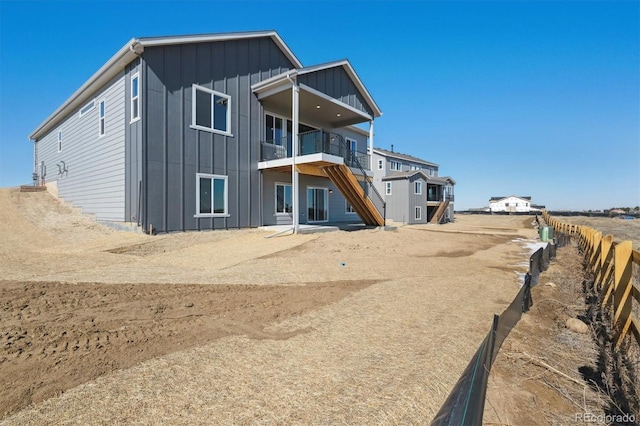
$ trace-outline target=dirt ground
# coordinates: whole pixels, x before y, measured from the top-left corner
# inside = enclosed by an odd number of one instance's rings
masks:
[[[0,188],[0,361],[0,421],[4,424],[102,424],[125,423],[164,424],[296,423],[331,424],[428,423],[435,415],[491,325],[492,315],[504,311],[517,292],[530,254],[525,244],[537,235],[528,216],[459,216],[455,223],[444,225],[403,226],[394,231],[368,230],[264,238],[271,232],[250,230],[180,233],[153,237],[107,229],[65,207],[46,193],[21,193]],[[499,392],[489,400],[509,418],[508,394]],[[558,398],[551,391],[537,398]]]
[[[554,218],[565,223],[579,225],[585,225],[602,232],[604,236],[610,234],[614,236],[614,240],[620,242],[626,240],[631,240],[635,250],[640,250],[640,219],[627,220],[618,218],[593,217],[581,216],[558,216]]]

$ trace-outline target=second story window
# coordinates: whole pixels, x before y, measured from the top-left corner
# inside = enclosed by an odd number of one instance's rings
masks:
[[[378,162],[378,170],[383,170],[384,166],[384,161],[381,159],[379,159]]]
[[[386,182],[385,187],[385,195],[391,195],[392,193],[392,182]]]
[[[57,151],[60,152],[62,151],[62,132],[60,131],[58,131],[57,138]]]
[[[422,183],[421,181],[418,181],[414,182],[414,193],[417,195],[421,195],[422,193]]]
[[[106,131],[105,126],[105,119],[106,113],[105,106],[105,102],[103,99],[99,104],[99,137],[104,136]]]
[[[197,85],[192,85],[192,128],[230,136],[231,120],[231,99],[228,95]]]
[[[402,170],[402,164],[401,162],[392,160],[390,163],[390,166],[391,170],[400,171]]]
[[[139,92],[139,74],[137,73],[131,77],[131,89],[130,93],[131,99],[131,120],[132,122],[140,119]]]

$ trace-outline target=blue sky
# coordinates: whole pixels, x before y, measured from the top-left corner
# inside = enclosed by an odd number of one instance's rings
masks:
[[[30,183],[34,150],[27,136],[132,37],[275,29],[305,66],[348,57],[384,114],[376,123],[375,146],[411,154],[439,164],[441,175],[451,175],[456,181],[456,210],[486,206],[491,196],[524,195],[551,209],[593,209],[640,205],[640,1],[535,1],[285,1],[251,2],[234,1],[154,2],[51,1],[41,2],[0,0],[0,187]]]

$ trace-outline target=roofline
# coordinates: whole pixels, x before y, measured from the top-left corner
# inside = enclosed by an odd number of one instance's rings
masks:
[[[61,105],[34,130],[29,136],[29,140],[37,140],[47,133],[72,111],[91,98],[96,91],[119,73],[131,62],[144,52],[144,47],[150,47],[166,45],[196,43],[244,39],[264,37],[270,37],[274,41],[296,68],[301,68],[302,64],[274,30],[264,31],[228,33],[213,34],[157,37],[132,38]]]
[[[302,68],[303,66],[299,59],[295,55],[275,30],[266,30],[264,31],[234,32],[210,34],[169,36],[153,37],[145,37],[138,39],[142,44],[149,47],[167,45],[196,43],[246,39],[264,37],[271,37],[294,65],[295,68]]]
[[[496,197],[492,197],[488,200],[491,202],[492,201],[500,201],[512,197],[520,199],[527,201],[531,201],[531,197],[529,196],[524,196],[508,195],[510,196]]]
[[[98,88],[105,84],[122,70],[126,65],[132,61],[144,50],[136,38],[132,38],[78,89],[60,106],[35,129],[29,136],[29,140],[37,140],[46,133],[71,111],[79,106],[93,95]]]
[[[397,153],[384,150],[384,152],[380,152],[381,148],[375,148],[374,146],[373,152],[383,156],[391,157],[404,160],[408,160],[407,158],[403,158],[407,156],[406,154]],[[410,160],[412,161],[419,162],[428,165],[433,166],[440,167],[439,164],[420,159],[416,157],[411,156],[411,157],[416,160]]]
[[[365,97],[367,102],[374,112],[374,117],[379,117],[383,114],[364,84],[355,71],[348,59],[344,59],[340,60],[334,61],[303,68],[298,70],[298,75],[301,75],[326,69],[342,66],[353,80],[355,81],[357,86]]]

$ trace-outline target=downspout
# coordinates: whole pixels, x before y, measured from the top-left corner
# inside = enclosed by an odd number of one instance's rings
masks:
[[[293,206],[292,219],[292,228],[293,234],[297,234],[299,227],[299,174],[296,167],[297,148],[298,144],[299,110],[299,87],[295,81],[291,78],[290,73],[287,73],[286,78],[292,83],[292,127],[293,131],[292,146],[292,202]]]
[[[37,144],[37,140],[36,140],[28,139],[33,142],[34,156],[34,166],[32,178],[34,187],[35,186],[39,186],[40,182],[40,177],[38,171],[38,159]]]

